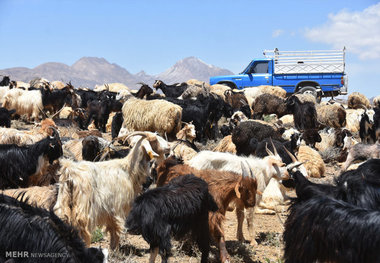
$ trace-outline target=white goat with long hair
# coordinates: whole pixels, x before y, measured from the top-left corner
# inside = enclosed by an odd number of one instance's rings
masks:
[[[134,199],[142,191],[142,186],[150,172],[150,161],[153,157],[159,160],[164,160],[164,154],[169,152],[169,147],[166,141],[154,133],[144,132],[134,132],[127,137],[139,135],[141,136],[132,140],[133,147],[129,154],[123,159],[117,159],[101,162],[95,162],[83,161],[77,162],[69,160],[61,160],[61,167],[60,186],[56,204],[54,208],[57,215],[76,227],[87,245],[90,245],[91,239],[91,233],[97,225],[105,225],[107,230],[111,235],[111,242],[110,246],[112,250],[118,247],[120,235],[124,228],[124,222],[130,210]]]

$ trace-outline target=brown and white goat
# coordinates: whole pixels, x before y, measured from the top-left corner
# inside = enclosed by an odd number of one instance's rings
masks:
[[[205,180],[209,186],[209,191],[218,206],[218,212],[209,212],[209,225],[210,233],[219,247],[221,263],[230,259],[226,247],[224,233],[223,223],[225,219],[225,214],[230,203],[230,202],[235,201],[238,206],[239,215],[238,220],[241,227],[244,219],[244,208],[254,207],[256,199],[257,182],[253,175],[249,176],[247,171],[243,168],[243,176],[232,172],[213,170],[198,170],[187,165],[182,165],[174,157],[170,157],[157,167],[157,186],[161,186],[167,183],[172,179],[179,176],[187,174],[192,174]],[[242,229],[238,229],[238,240],[244,240]]]
[[[234,172],[242,174],[241,162],[246,163],[257,181],[257,193],[263,193],[269,181],[272,177],[278,180],[283,179],[287,179],[289,175],[281,158],[275,149],[275,154],[267,150],[269,155],[263,158],[259,158],[251,156],[247,157],[237,156],[231,153],[227,153],[204,151],[199,152],[194,158],[189,161],[189,165],[197,169],[217,169],[217,170]],[[255,238],[255,233],[252,222],[254,221],[254,209],[248,209],[247,224],[248,222],[248,229],[251,236],[251,245],[257,245]],[[257,194],[256,199],[256,205],[260,204],[261,196]]]
[[[177,140],[171,143],[171,147],[172,155],[173,155],[178,158],[183,160],[185,163],[196,155],[198,151],[195,149],[197,149],[193,142],[196,137],[196,133],[195,126],[191,123],[185,123],[184,127],[179,131],[176,135]]]
[[[91,232],[99,225],[105,225],[107,230],[111,235],[111,249],[115,249],[118,247],[120,235],[124,228],[124,222],[131,208],[132,203],[134,199],[142,190],[142,185],[145,181],[150,171],[150,161],[153,157],[159,160],[164,160],[164,154],[169,152],[169,147],[166,141],[153,133],[147,132],[134,132],[127,137],[132,139],[133,148],[125,158],[93,163],[88,161],[75,162],[70,160],[61,160],[61,167],[60,186],[58,194],[57,202],[54,208],[57,215],[77,228],[87,245],[90,245],[91,239]]]
[[[0,144],[15,144],[21,146],[28,144],[33,144],[39,141],[47,136],[51,136],[54,133],[52,127],[57,129],[57,127],[52,119],[45,119],[39,124],[40,128],[29,131],[18,130],[13,128],[0,128]]]

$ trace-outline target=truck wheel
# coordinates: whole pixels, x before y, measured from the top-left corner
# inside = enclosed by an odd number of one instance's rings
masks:
[[[226,86],[227,86],[232,89],[236,89],[236,86],[232,83],[219,83]]]
[[[302,94],[309,94],[313,95],[316,99],[316,102],[319,103],[321,102],[321,95],[317,91],[315,87],[311,86],[306,86],[302,88],[298,91],[298,92]]]

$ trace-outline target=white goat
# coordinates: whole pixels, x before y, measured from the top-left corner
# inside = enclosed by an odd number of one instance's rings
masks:
[[[124,159],[117,159],[96,163],[85,161],[76,162],[68,160],[61,160],[61,169],[60,186],[56,204],[54,208],[56,214],[77,228],[87,245],[90,245],[91,237],[91,233],[97,225],[105,225],[107,230],[111,235],[111,249],[117,248],[119,243],[119,238],[124,228],[124,222],[130,210],[134,199],[142,190],[142,185],[149,173],[150,161],[153,157],[163,161],[164,153],[169,152],[169,147],[165,140],[158,140],[158,136],[152,133],[144,132],[136,132],[129,135],[129,137],[137,135],[141,135],[135,143],[129,154]]]

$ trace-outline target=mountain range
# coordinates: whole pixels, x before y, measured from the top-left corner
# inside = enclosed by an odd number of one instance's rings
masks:
[[[132,74],[124,68],[114,63],[110,63],[105,58],[89,57],[83,57],[70,66],[62,63],[52,62],[45,63],[31,69],[24,67],[17,67],[0,70],[0,75],[9,75],[12,80],[17,80],[27,82],[37,77],[42,77],[48,79],[49,81],[60,80],[66,83],[70,81],[76,87],[87,87],[92,88],[98,85],[117,82],[122,83],[133,89],[140,87],[137,83],[142,82],[152,85],[157,78],[168,84],[186,81],[190,79],[196,79],[208,82],[211,76],[233,74],[231,71],[210,65],[195,57],[187,57],[177,62],[171,67],[165,71],[157,75],[150,75],[142,71],[136,74]]]

